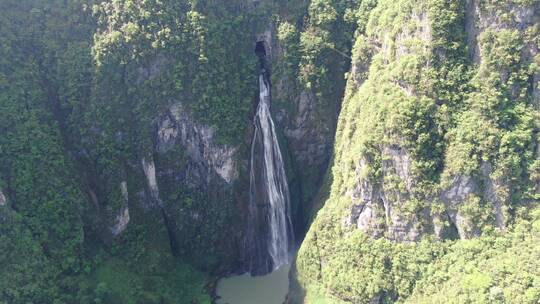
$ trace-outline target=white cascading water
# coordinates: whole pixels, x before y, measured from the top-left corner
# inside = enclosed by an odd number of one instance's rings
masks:
[[[268,203],[266,219],[267,219],[268,231],[267,245],[268,253],[272,261],[272,269],[274,270],[288,263],[288,257],[290,240],[289,235],[292,239],[292,227],[290,215],[290,202],[288,185],[282,157],[270,111],[270,92],[269,85],[266,79],[263,71],[259,76],[260,94],[260,98],[254,123],[255,129],[252,147],[251,156],[250,189],[250,202],[254,206],[262,201]],[[255,168],[255,142],[262,139],[262,168]],[[263,183],[265,191],[257,195],[267,195],[265,198],[257,197],[253,189],[257,186],[257,182]],[[260,174],[255,174],[254,170],[264,170]],[[256,175],[261,177],[261,181],[256,181]],[[263,138],[257,138],[259,136]]]

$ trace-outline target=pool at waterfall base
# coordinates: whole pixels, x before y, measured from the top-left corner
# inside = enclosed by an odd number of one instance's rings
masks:
[[[285,300],[289,287],[289,279],[288,275],[291,263],[282,266],[278,269],[264,276],[252,276],[247,273],[245,274],[221,279],[218,283],[216,293],[219,298],[216,302],[218,304],[282,304]]]

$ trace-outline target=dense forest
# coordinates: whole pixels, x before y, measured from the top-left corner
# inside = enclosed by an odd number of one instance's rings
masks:
[[[268,73],[272,99],[272,112],[290,190],[291,218],[298,249],[289,276],[291,280],[287,303],[540,303],[540,0],[0,0],[0,303],[97,303],[214,303],[217,279],[250,271],[248,220],[253,124],[259,96],[258,73]]]

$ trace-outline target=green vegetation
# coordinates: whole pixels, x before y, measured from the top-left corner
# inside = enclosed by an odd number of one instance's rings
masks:
[[[540,280],[538,255],[540,251],[537,244],[540,239],[538,208],[527,219],[519,221],[509,232],[492,234],[469,240],[434,242],[428,238],[416,244],[397,244],[384,239],[373,240],[358,230],[333,242],[325,239],[320,228],[315,226],[317,238],[308,236],[308,242],[303,244],[298,265],[304,273],[316,274],[317,277],[300,275],[300,280],[307,289],[305,299],[307,303],[351,303],[370,303],[371,299],[380,296],[383,302],[414,303],[536,303],[540,294]],[[313,259],[324,259],[325,263],[322,271],[317,270],[319,264]]]
[[[175,103],[182,102],[196,121],[215,127],[217,142],[237,146],[241,145],[249,123],[249,114],[256,91],[257,59],[253,54],[252,33],[238,28],[258,28],[268,20],[271,12],[244,10],[239,0],[216,6],[209,1],[15,1],[7,0],[0,4],[0,183],[8,205],[0,206],[1,254],[0,303],[207,303],[211,301],[203,285],[212,278],[201,273],[200,269],[211,272],[228,263],[231,249],[220,244],[230,232],[232,192],[206,193],[175,183],[175,176],[158,176],[166,212],[183,226],[177,227],[167,222],[159,209],[148,210],[149,199],[143,196],[147,180],[138,164],[154,152],[155,119]],[[175,149],[155,156],[156,164],[181,171],[187,166],[181,150]],[[110,228],[115,224],[118,213],[129,205],[130,222],[122,237],[112,238]],[[168,233],[177,233],[175,240],[179,248],[171,248]],[[129,202],[125,200],[120,185],[126,183]],[[158,232],[161,237],[158,245],[153,242]],[[168,232],[167,225],[178,231]],[[203,220],[194,218],[197,213]]]
[[[210,278],[186,263],[186,259],[174,257],[170,252],[167,233],[164,225],[160,222],[159,215],[147,215],[142,225],[133,225],[118,239],[109,252],[103,251],[98,251],[90,265],[91,270],[77,278],[80,291],[77,300],[81,303],[192,303],[210,304],[210,297],[205,285]]]
[[[317,1],[279,1],[279,16],[275,21],[279,58],[272,63],[272,83],[276,84],[273,96],[273,108],[276,113],[287,113],[291,118],[303,111],[309,111],[309,117],[302,117],[301,128],[311,130],[304,138],[292,140],[308,142],[315,140],[327,144],[329,150],[334,134],[346,81],[344,75],[349,69],[353,35],[358,25],[353,15],[360,5],[364,11],[371,7],[363,1],[350,0],[352,1],[319,0]],[[322,182],[322,171],[327,163],[319,164],[301,164],[303,168],[297,170],[296,175],[288,174],[289,181],[293,181],[292,198],[295,218],[301,218],[300,231],[307,224],[314,210],[319,209],[313,207]],[[297,198],[295,191],[301,192]],[[303,204],[295,204],[296,200]],[[303,114],[296,117],[308,116]]]
[[[422,279],[417,282],[414,292],[406,302],[411,303],[536,303],[540,297],[540,277],[538,273],[539,263],[538,258],[540,251],[538,244],[540,237],[540,222],[537,208],[530,219],[519,221],[511,233],[499,234],[454,243],[449,246],[448,253],[438,259],[427,268]]]
[[[467,21],[478,17],[468,16],[465,1],[428,0],[424,1],[381,1],[362,3],[354,17],[359,21],[352,56],[352,67],[337,129],[330,195],[314,221],[298,254],[297,275],[301,299],[310,303],[341,302],[366,304],[376,298],[385,303],[534,303],[540,300],[536,257],[538,250],[537,211],[531,211],[538,203],[537,153],[540,112],[532,94],[538,58],[528,52],[532,45],[538,45],[538,27],[532,22],[517,25],[517,11],[511,8],[531,9],[532,2],[506,1],[481,1],[480,7],[483,18],[495,11],[505,12],[498,21],[500,28],[479,28],[476,42],[466,35]],[[469,179],[475,185],[465,197],[448,199],[459,179]],[[356,208],[368,208],[361,229],[347,223]],[[479,239],[453,241],[458,231],[462,239],[482,235]],[[437,233],[439,227],[456,231],[449,235]],[[411,236],[417,243],[409,244]]]
[[[318,143],[332,137],[339,113],[331,168],[320,190],[318,168],[287,168],[295,200],[307,203],[328,198],[316,217],[310,211],[321,206],[295,206],[295,212],[315,219],[299,252],[295,270],[298,297],[309,303],[366,303],[377,298],[383,303],[536,303],[540,301],[539,203],[540,185],[538,77],[540,62],[539,49],[538,0],[479,0],[476,16],[464,0],[313,0],[309,1],[181,0],[1,0],[0,11],[0,204],[0,303],[210,303],[208,282],[239,264],[243,233],[241,202],[246,194],[250,119],[257,96],[257,77],[260,67],[254,52],[254,37],[271,28],[273,107],[279,125],[298,118]],[[214,128],[213,143],[237,149],[238,179],[230,184],[203,175],[189,155],[190,150],[177,142],[162,148],[156,135],[160,120],[172,115],[170,108],[179,103],[194,122]],[[141,163],[155,163],[158,198]],[[120,235],[114,236],[112,230],[129,208],[129,225]],[[352,212],[364,208],[371,213],[366,225],[357,225]],[[279,135],[286,161],[294,156],[285,136]],[[309,119],[294,117],[309,102]]]
[[[201,282],[204,282],[205,278],[200,273],[195,271],[184,265],[171,263],[160,266],[163,272],[155,272],[151,274],[144,273],[145,269],[134,272],[122,262],[117,260],[114,260],[103,263],[95,272],[93,279],[97,282],[95,294],[101,303],[186,303],[193,302],[210,304],[210,296],[206,294]]]
[[[141,122],[136,124],[145,127],[142,131],[148,132],[147,126],[155,114],[161,112],[173,102],[180,101],[187,105],[199,121],[215,127],[222,141],[227,143],[238,144],[243,137],[247,126],[245,118],[250,110],[253,95],[246,93],[256,91],[256,74],[257,60],[253,53],[253,45],[250,31],[238,31],[239,28],[257,27],[259,21],[262,25],[265,19],[257,20],[257,16],[239,8],[235,2],[221,5],[208,5],[198,1],[170,1],[160,2],[112,1],[93,6],[93,10],[98,19],[99,28],[95,38],[93,52],[105,83],[115,81],[115,76],[111,74],[111,69],[123,73],[120,83],[136,83],[130,87],[123,101],[129,103],[134,113],[115,113]],[[145,67],[147,75],[139,69]]]

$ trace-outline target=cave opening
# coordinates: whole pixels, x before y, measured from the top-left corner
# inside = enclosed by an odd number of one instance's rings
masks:
[[[256,42],[255,51],[256,55],[261,59],[264,59],[266,56],[266,51],[265,42],[263,41],[258,41]]]
[[[265,40],[260,40],[262,41],[257,41],[255,47],[254,51],[258,58],[259,58],[260,68],[265,72],[266,76],[269,76],[269,64],[267,56],[267,46]]]

